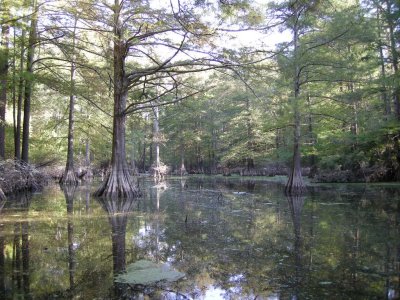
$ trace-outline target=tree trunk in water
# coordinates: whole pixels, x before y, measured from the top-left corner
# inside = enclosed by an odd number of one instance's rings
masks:
[[[182,176],[187,175],[187,171],[185,167],[184,156],[185,156],[184,153],[184,146],[183,139],[181,136],[180,147],[180,155],[181,161],[180,172],[180,176]]]
[[[77,18],[75,18],[74,28],[73,32],[72,51],[72,59],[70,73],[70,89],[69,114],[68,137],[67,159],[66,163],[66,167],[63,175],[60,180],[60,184],[65,185],[78,185],[78,179],[75,173],[74,164],[74,119],[75,95],[75,76],[76,68],[74,58],[76,31]]]
[[[293,146],[293,153],[292,164],[288,181],[286,185],[285,192],[290,195],[295,195],[303,193],[305,189],[305,187],[302,179],[301,166],[300,138],[301,132],[299,105],[298,105],[300,90],[300,69],[297,62],[298,56],[298,32],[299,30],[297,22],[300,14],[295,7],[294,17],[296,21],[293,28],[294,54],[295,65],[294,84],[294,97],[292,105],[293,105],[294,119]]]
[[[29,39],[29,44],[27,56],[27,72],[29,77],[25,82],[24,105],[23,129],[22,140],[22,147],[21,160],[26,163],[30,162],[29,161],[29,140],[30,122],[30,118],[31,100],[32,90],[33,62],[36,39],[37,13],[38,8],[35,0],[32,7],[33,7],[34,12],[32,16]]]
[[[4,17],[0,20],[4,23],[1,27],[1,49],[0,64],[0,106],[0,158],[5,158],[5,125],[6,119],[5,119],[7,99],[7,87],[8,71],[9,37],[9,26],[7,22],[6,23],[8,16],[6,8],[2,16]]]
[[[154,131],[153,135],[155,150],[155,163],[156,167],[159,167],[161,163],[160,159],[160,155],[159,136],[159,109],[158,107],[154,107],[153,109],[154,117]]]
[[[155,161],[153,165],[153,170],[154,174],[153,174],[155,181],[159,181],[163,180],[165,173],[164,175],[164,170],[161,169],[160,150],[160,140],[159,119],[159,108],[160,107],[157,106],[153,107],[154,120],[153,123],[153,139],[155,151]]]
[[[289,195],[295,195],[300,194],[304,192],[305,188],[302,177],[301,168],[301,163],[300,140],[300,117],[299,113],[296,108],[295,113],[294,135],[293,156],[292,164],[288,181],[286,185],[285,192]]]
[[[114,198],[118,197],[123,198],[140,197],[140,192],[133,179],[130,173],[126,158],[125,138],[126,118],[125,112],[128,93],[128,80],[125,74],[125,61],[127,50],[127,46],[123,40],[123,35],[120,17],[121,6],[119,0],[115,0],[114,11],[114,43],[113,56],[114,72],[114,102],[113,125],[112,155],[111,162],[111,169],[108,177],[100,188],[95,192],[95,196]]]
[[[114,100],[113,143],[112,150],[111,169],[107,179],[106,179],[101,187],[95,192],[95,196],[110,197],[110,198],[121,197],[127,198],[134,197],[138,197],[140,193],[129,171],[129,168],[126,160],[125,141],[125,121],[126,117],[123,112],[126,106],[127,90],[123,90],[122,93],[115,89]],[[114,82],[118,85],[117,81]]]

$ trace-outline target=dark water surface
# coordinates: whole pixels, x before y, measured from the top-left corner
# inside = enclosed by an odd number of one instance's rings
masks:
[[[282,186],[276,183],[207,177],[170,180],[164,185],[155,186],[149,179],[140,181],[146,196],[134,201],[105,201],[90,197],[92,187],[84,186],[63,191],[57,186],[49,187],[41,194],[23,195],[0,204],[0,299],[272,299],[399,299],[400,271],[400,187],[353,185],[339,185],[311,188],[305,197],[284,197]],[[138,259],[167,263],[177,270],[186,274],[186,278],[172,284],[161,284],[157,287],[133,287],[113,282],[113,276]]]

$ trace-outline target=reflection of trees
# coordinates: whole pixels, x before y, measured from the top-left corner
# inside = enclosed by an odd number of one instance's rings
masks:
[[[4,254],[5,246],[5,240],[3,231],[4,229],[4,225],[2,224],[0,224],[0,298],[4,298],[5,292],[5,269],[4,271],[5,265],[5,258]],[[0,212],[1,214],[1,209]]]
[[[302,258],[303,256],[303,239],[301,231],[301,220],[302,210],[304,203],[304,197],[292,195],[286,197],[289,204],[293,225],[294,233],[294,247],[293,251],[294,259],[294,269],[295,267],[294,278],[292,284],[295,299],[299,299],[299,295],[304,274]]]
[[[23,220],[24,221],[19,221],[14,224],[13,254],[12,257],[12,287],[13,293],[17,294],[22,289],[26,299],[30,299],[30,266],[29,221]],[[27,214],[29,209],[31,198],[31,194],[25,192],[24,194],[20,194],[11,201],[13,208],[22,213]],[[4,244],[3,243],[3,248],[0,244],[0,249],[3,249],[0,254],[0,258],[3,262],[0,262],[0,267],[4,273]],[[4,286],[4,280],[2,280],[3,284]]]
[[[0,224],[0,299],[4,298],[5,292],[5,252],[4,254],[5,248],[5,243],[4,228],[4,224]],[[0,215],[1,213],[3,208],[6,202],[6,200],[5,199],[0,197]]]
[[[113,267],[114,275],[124,270],[125,270],[126,264],[125,252],[126,246],[125,240],[127,223],[128,217],[129,212],[132,212],[137,201],[132,199],[126,198],[99,198],[98,200],[108,215],[109,223],[111,227],[112,250],[113,262]],[[115,297],[122,298],[124,292],[125,286],[121,284],[116,283],[114,286]]]
[[[111,228],[112,246],[113,261],[113,265],[114,273],[117,273],[125,269],[125,241],[126,229],[128,217],[128,213],[133,211],[136,203],[137,205],[137,201],[130,199],[125,198],[117,199],[98,199],[104,210],[108,213],[108,217]]]
[[[66,185],[62,187],[66,201],[67,208],[68,222],[67,226],[68,244],[68,264],[69,276],[70,290],[73,290],[75,286],[75,281],[76,261],[76,257],[74,241],[74,232],[73,215],[74,199],[75,195],[76,187],[75,185]]]

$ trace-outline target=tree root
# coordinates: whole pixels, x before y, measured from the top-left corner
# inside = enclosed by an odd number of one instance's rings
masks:
[[[73,185],[75,186],[79,184],[79,182],[78,178],[75,173],[73,169],[66,169],[64,173],[59,182],[62,185]]]
[[[127,170],[119,171],[111,170],[109,175],[100,187],[93,195],[97,197],[114,198],[133,198],[140,197],[141,193],[138,187],[135,183],[132,177]]]
[[[291,174],[285,188],[285,194],[294,196],[296,195],[300,195],[306,192],[306,188],[304,184],[303,180],[301,176],[301,172],[293,172],[296,174]]]

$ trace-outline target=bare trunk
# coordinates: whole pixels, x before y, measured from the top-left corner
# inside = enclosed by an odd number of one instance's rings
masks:
[[[378,44],[380,61],[381,71],[381,76],[383,81],[382,88],[381,96],[384,106],[384,114],[386,120],[391,113],[391,106],[387,94],[386,78],[385,59],[383,49],[383,43],[381,40],[381,34],[384,30],[382,24],[379,12],[379,10],[377,10],[377,17],[379,24],[379,40]]]
[[[309,141],[313,148],[314,148],[316,141],[314,137],[313,126],[313,121],[311,107],[311,99],[310,95],[307,95],[307,103],[309,112],[308,119],[308,125]],[[315,154],[311,154],[310,157],[310,170],[309,177],[312,178],[316,175],[317,171],[316,160]]]
[[[7,10],[4,13],[2,21],[5,21],[1,27],[1,44],[0,69],[0,90],[1,88],[0,95],[0,158],[5,158],[5,124],[6,120],[5,117],[6,113],[7,95],[8,70],[9,42],[9,26],[7,22]]]
[[[398,56],[396,43],[394,29],[395,29],[395,25],[393,19],[391,5],[391,1],[387,0],[386,0],[387,10],[386,12],[387,16],[389,31],[390,44],[390,48],[392,56],[392,63],[395,77],[398,76]],[[395,111],[396,118],[400,121],[400,89],[399,85],[395,82],[394,84],[395,84],[393,92],[393,99]]]
[[[15,159],[20,160],[21,158],[21,131],[22,107],[22,102],[24,87],[23,70],[24,72],[24,57],[25,53],[24,49],[25,45],[25,30],[22,30],[21,41],[20,65],[19,76],[18,92],[17,99],[17,108],[16,125],[16,129],[14,135]]]
[[[130,173],[126,159],[125,142],[125,121],[126,117],[123,112],[126,106],[127,90],[123,90],[121,94],[115,89],[114,102],[114,111],[113,134],[112,154],[111,165],[111,171],[101,187],[96,191],[95,195],[98,196],[114,198],[117,197],[136,197],[140,195],[138,188],[135,184],[133,179]]]
[[[247,145],[248,153],[252,153],[253,149],[253,134],[251,118],[250,105],[250,101],[248,96],[246,94],[246,116],[247,136]],[[248,174],[248,175],[252,175],[252,174],[254,167],[254,162],[253,158],[249,156],[249,157],[246,158],[246,166]]]
[[[69,116],[68,137],[68,141],[67,156],[66,167],[63,175],[60,180],[60,184],[65,185],[78,185],[78,179],[75,173],[74,164],[74,119],[75,95],[75,74],[76,70],[75,61],[75,46],[76,30],[77,18],[75,18],[74,28],[73,32],[72,51],[72,59],[70,71],[70,87]]]
[[[164,171],[161,166],[160,153],[160,139],[159,118],[159,109],[156,105],[153,109],[154,118],[153,125],[153,139],[155,151],[155,162],[153,165],[153,170],[154,174],[153,174],[155,181],[159,181],[163,180],[164,176],[165,176]]]
[[[114,63],[114,102],[113,125],[112,157],[111,160],[111,169],[108,177],[103,184],[95,193],[96,196],[111,198],[121,197],[124,198],[138,197],[140,193],[130,173],[126,159],[125,137],[126,121],[126,116],[125,112],[128,93],[128,81],[125,74],[126,45],[123,41],[123,35],[121,27],[120,14],[121,7],[119,1],[115,0],[114,11]]]
[[[300,194],[304,191],[305,187],[303,182],[301,170],[301,157],[300,142],[301,130],[299,106],[298,104],[300,91],[300,70],[297,59],[298,59],[298,41],[299,37],[298,34],[299,28],[296,20],[293,30],[294,52],[295,67],[294,82],[294,97],[292,101],[293,111],[294,115],[294,119],[293,146],[293,152],[292,165],[291,167],[288,181],[286,185],[285,192],[290,195]],[[299,14],[296,9],[294,16],[298,21]]]
[[[153,128],[154,128],[153,136],[155,149],[155,163],[156,167],[159,167],[161,162],[160,159],[160,147],[159,142],[160,136],[159,138],[160,133],[159,126],[159,109],[157,106],[153,108],[154,118]]]
[[[286,185],[286,189],[285,190],[287,194],[291,195],[295,195],[300,194],[304,191],[305,187],[303,182],[301,170],[301,163],[300,140],[300,114],[296,109],[295,112],[294,137],[293,150],[293,157],[292,164],[288,181]]]
[[[180,155],[181,161],[180,172],[180,176],[187,175],[187,172],[185,166],[185,158],[184,160],[185,155],[184,152],[185,154],[184,148],[183,137],[181,137],[180,146]]]
[[[26,163],[30,162],[29,161],[29,144],[30,120],[31,100],[32,90],[33,62],[36,39],[37,13],[37,4],[35,0],[34,0],[32,8],[33,8],[34,12],[32,16],[29,39],[29,44],[27,56],[27,72],[29,77],[25,82],[24,105],[23,129],[22,140],[22,149],[21,160]]]

